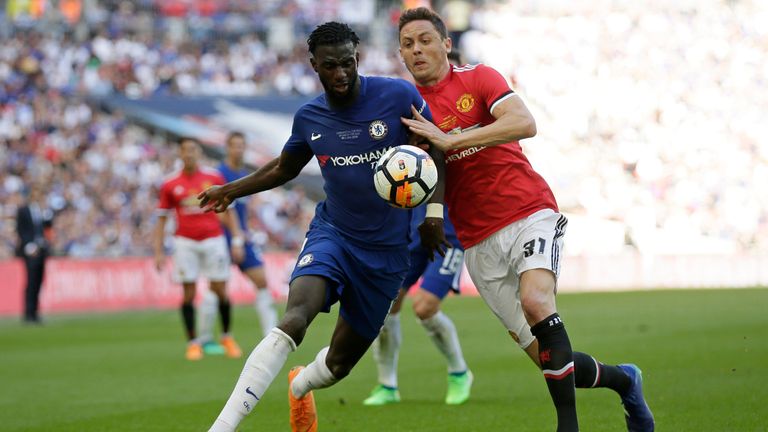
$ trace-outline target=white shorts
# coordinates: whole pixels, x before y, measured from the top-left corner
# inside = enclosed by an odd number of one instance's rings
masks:
[[[534,340],[522,309],[519,288],[520,275],[527,270],[536,269],[546,269],[552,271],[558,278],[563,247],[563,238],[568,221],[564,216],[549,209],[544,209],[502,228],[481,242],[465,251],[465,261],[467,269],[479,293],[490,308],[516,339],[521,348],[527,348]]]
[[[218,282],[228,280],[230,271],[230,256],[224,235],[199,241],[179,236],[174,237],[174,273],[176,281],[182,283],[193,283],[201,276],[205,276],[210,281]]]

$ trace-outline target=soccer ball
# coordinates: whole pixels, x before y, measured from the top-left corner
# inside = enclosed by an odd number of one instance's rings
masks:
[[[374,182],[378,194],[393,207],[402,208],[414,208],[426,202],[435,190],[438,177],[434,161],[426,152],[417,147],[408,145],[402,145],[387,150],[379,159],[374,170]]]

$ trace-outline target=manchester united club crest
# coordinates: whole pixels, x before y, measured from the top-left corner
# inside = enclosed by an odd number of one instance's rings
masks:
[[[378,140],[384,138],[388,132],[388,128],[385,122],[380,120],[374,120],[369,126],[369,135],[374,139]]]
[[[474,106],[475,102],[474,98],[470,93],[465,93],[457,100],[456,105],[457,110],[463,113],[469,112]]]

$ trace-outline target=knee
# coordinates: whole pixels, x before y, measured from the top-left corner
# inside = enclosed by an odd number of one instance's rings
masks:
[[[413,310],[415,314],[421,321],[432,317],[440,310],[440,299],[431,294],[419,293],[414,299],[413,306]]]
[[[331,372],[334,377],[338,380],[342,379],[349,375],[354,365],[354,363],[345,362],[344,359],[336,358],[329,353],[326,358],[326,365]]]
[[[293,311],[287,311],[281,320],[277,327],[281,329],[285,333],[292,338],[297,347],[302,342],[309,324],[309,321],[304,314]]]

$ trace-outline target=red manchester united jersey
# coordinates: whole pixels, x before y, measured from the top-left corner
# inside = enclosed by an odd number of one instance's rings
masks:
[[[544,179],[534,171],[530,163],[523,153],[518,141],[488,147],[482,146],[449,151],[446,155],[446,204],[462,245],[466,248],[473,246],[500,229],[539,210],[547,208],[558,211],[554,196]],[[514,94],[505,80],[496,70],[482,64],[459,67],[452,66],[448,75],[434,86],[417,88],[430,106],[435,123],[446,133],[458,133],[490,124],[496,120],[490,112],[500,103]]]
[[[158,209],[166,212],[172,209],[176,210],[177,224],[176,235],[195,240],[202,240],[223,235],[223,231],[216,213],[210,212],[204,212],[199,206],[198,194],[210,186],[224,184],[224,179],[218,171],[202,168],[191,174],[187,174],[182,171],[177,172],[167,177],[160,189]]]

